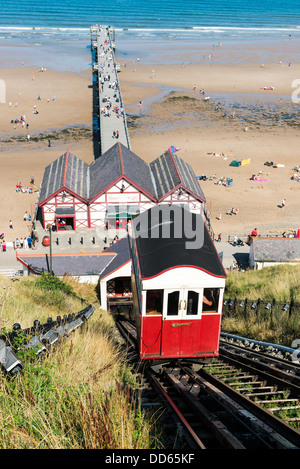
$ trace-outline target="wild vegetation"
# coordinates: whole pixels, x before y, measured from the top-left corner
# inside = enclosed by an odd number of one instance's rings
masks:
[[[125,361],[120,342],[116,334],[113,319],[107,314],[100,310],[94,286],[81,284],[67,278],[63,281],[46,277],[24,278],[15,282],[4,278],[0,278],[0,331],[11,330],[12,325],[17,321],[24,328],[32,326],[34,320],[38,319],[43,324],[50,315],[54,319],[59,315],[77,312],[83,308],[80,296],[95,306],[95,312],[83,328],[79,328],[69,337],[42,359],[32,359],[32,353],[24,357],[26,368],[20,373],[11,377],[0,369],[0,449],[30,449],[34,448],[49,449],[57,448],[80,449],[154,448],[160,446],[155,433],[155,418],[144,414],[141,410],[139,384]]]
[[[60,448],[67,449],[99,449],[163,448],[163,433],[159,429],[163,409],[156,414],[149,414],[142,410],[140,383],[128,364],[112,316],[99,308],[99,302],[93,285],[81,284],[67,277],[63,281],[45,275],[38,277],[29,277],[16,281],[0,277],[0,334],[10,330],[15,322],[20,323],[22,328],[30,327],[36,318],[43,324],[47,318],[77,312],[84,307],[80,298],[95,306],[95,311],[84,327],[78,329],[40,360],[29,353],[22,356],[27,367],[20,373],[11,377],[0,368],[0,449]],[[234,308],[224,309],[222,327],[223,331],[260,340],[291,346],[292,341],[300,337],[299,309],[282,311],[281,305],[294,298],[296,307],[300,300],[300,267],[281,266],[262,270],[228,274],[225,298],[249,299],[248,308],[240,307],[236,300]],[[271,312],[263,306],[274,298],[278,307]],[[251,309],[250,302],[258,299],[262,301],[261,308]]]
[[[279,265],[260,270],[248,271],[242,273],[236,272],[228,273],[224,299],[236,300],[233,308],[224,307],[224,314],[222,324],[222,331],[260,340],[284,345],[290,347],[295,339],[300,339],[300,266]],[[250,307],[255,301],[257,306]],[[285,304],[289,305],[288,309],[284,309]],[[244,306],[239,302],[244,301]],[[289,307],[294,304],[293,308]]]

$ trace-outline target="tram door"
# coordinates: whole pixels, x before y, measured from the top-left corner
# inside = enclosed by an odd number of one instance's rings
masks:
[[[201,317],[203,293],[203,289],[176,289],[172,290],[166,289],[164,293],[163,316],[162,327],[161,350],[161,355],[166,356],[180,356],[197,354],[199,350],[199,342],[201,323]]]

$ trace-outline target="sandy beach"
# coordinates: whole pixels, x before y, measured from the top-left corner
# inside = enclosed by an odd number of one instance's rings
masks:
[[[1,69],[0,75],[6,84],[6,103],[1,103],[0,132],[1,136],[0,149],[1,172],[0,177],[0,194],[2,202],[0,211],[1,223],[0,231],[5,233],[6,240],[11,241],[21,237],[28,236],[31,224],[23,220],[26,211],[33,216],[38,196],[37,191],[41,183],[45,167],[68,150],[90,164],[93,160],[92,120],[93,116],[91,75],[80,76],[55,72],[51,70],[42,71],[34,67],[19,67],[8,69]],[[20,181],[25,190],[32,185],[33,193],[16,193],[16,186]],[[25,125],[14,123],[16,119],[20,120],[21,116],[25,116]],[[8,228],[10,219],[13,224],[13,229]],[[29,184],[33,175],[34,185]],[[47,146],[50,140],[51,147]]]
[[[136,95],[137,87],[135,83],[152,84],[153,92],[157,93],[157,85],[186,90],[168,94],[157,103],[152,104],[149,110],[142,112],[130,131],[132,150],[148,162],[172,145],[181,149],[177,154],[191,164],[197,176],[206,175],[208,180],[201,180],[200,183],[206,197],[215,233],[223,236],[246,235],[256,227],[261,234],[279,234],[285,231],[291,232],[299,228],[299,199],[300,183],[290,179],[300,163],[299,141],[299,122],[278,122],[278,115],[286,112],[285,106],[291,107],[297,116],[299,104],[291,105],[292,82],[300,75],[299,63],[290,67],[286,64],[273,63],[262,66],[256,65],[228,65],[212,66],[200,64],[181,66],[172,65],[151,67],[139,64],[127,65],[120,75],[123,97],[128,106],[137,102]],[[227,102],[239,100],[238,93],[246,94],[249,103],[254,99],[265,98],[256,116],[252,110],[253,119],[248,123],[238,106],[234,117],[230,112],[224,117],[224,107],[216,113],[215,108],[217,100],[205,102],[204,97],[211,96],[210,92],[227,95]],[[266,108],[270,98],[276,103],[277,115],[271,113],[266,117]],[[251,158],[250,164],[237,167],[228,166],[232,160],[243,160]],[[231,178],[233,182],[232,187],[216,184],[222,177]],[[233,208],[238,208],[238,215],[226,215]],[[265,166],[266,162],[278,163],[279,167]],[[286,205],[283,210],[279,207],[285,197]],[[200,89],[205,89],[205,96],[199,93]],[[255,174],[258,180],[249,180]],[[275,89],[264,90],[264,86]],[[135,114],[139,114],[135,103]]]
[[[255,226],[262,235],[299,229],[299,200],[300,182],[291,180],[295,167],[300,166],[298,104],[292,106],[294,114],[290,120],[277,117],[291,110],[292,81],[300,77],[300,65],[276,62],[268,64],[233,64],[147,65],[121,62],[120,82],[129,122],[129,129],[132,151],[149,163],[172,145],[179,148],[178,155],[191,164],[197,176],[206,176],[208,180],[200,180],[210,213],[215,234],[246,236]],[[0,156],[1,168],[0,191],[2,202],[0,209],[1,230],[8,241],[28,235],[30,225],[23,221],[24,212],[33,213],[38,194],[17,193],[15,188],[20,181],[23,187],[29,186],[31,176],[35,179],[34,191],[39,189],[45,166],[68,150],[89,163],[93,161],[93,99],[91,71],[87,70],[85,74],[61,73],[49,69],[42,71],[35,67],[20,66],[16,68],[2,68],[0,74],[6,85],[6,102],[0,104]],[[232,160],[250,159],[250,164],[237,167],[228,166]],[[222,178],[232,178],[232,186],[228,187],[216,183]],[[12,122],[24,115],[29,126]],[[265,99],[252,110],[251,100]],[[232,208],[238,208],[238,215],[226,215]],[[275,168],[264,164],[271,161],[282,166]],[[217,110],[219,96],[227,97]],[[287,203],[284,209],[278,208],[285,197]],[[249,180],[255,174],[260,181]],[[144,101],[141,110],[137,107],[140,101]],[[9,220],[13,221],[13,229],[9,229]],[[206,94],[198,93],[203,88]],[[246,103],[240,101],[241,94]]]

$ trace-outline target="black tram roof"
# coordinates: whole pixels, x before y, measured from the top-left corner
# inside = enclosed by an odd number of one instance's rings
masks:
[[[148,279],[159,275],[168,270],[179,267],[191,267],[202,270],[213,276],[222,278],[226,278],[226,273],[207,228],[201,215],[192,213],[181,207],[174,205],[169,206],[161,205],[152,208],[133,218],[132,223],[132,236],[139,264],[140,274],[142,279]],[[166,236],[163,232],[163,227],[170,227],[170,235]],[[200,246],[196,248],[197,239],[200,240]],[[181,228],[181,235],[177,230]],[[195,234],[191,237],[192,230]],[[153,229],[157,230],[154,235]],[[189,247],[187,243],[191,243]]]

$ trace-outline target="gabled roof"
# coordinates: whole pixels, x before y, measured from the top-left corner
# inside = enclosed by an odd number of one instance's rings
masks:
[[[143,160],[121,143],[117,142],[99,158],[89,165],[72,154],[68,151],[46,167],[41,187],[38,205],[42,205],[51,197],[61,190],[65,189],[87,202],[91,202],[117,181],[123,178],[133,185],[152,200],[160,202],[166,195],[176,189],[181,188],[187,191],[200,201],[205,203],[205,198],[192,167],[178,156],[169,150],[149,164]]]
[[[105,253],[110,253],[112,252],[116,254],[112,261],[107,265],[101,273],[99,278],[101,280],[109,275],[113,272],[119,269],[126,264],[132,260],[130,254],[128,241],[127,236],[115,243],[105,250]]]
[[[47,166],[45,170],[43,180],[41,186],[38,205],[40,205],[55,193],[61,189],[69,189],[71,192],[76,194],[84,200],[88,200],[89,196],[89,165],[67,151],[67,152]]]
[[[148,164],[122,144],[118,142],[108,150],[100,157],[95,160],[90,166],[90,199],[93,199],[111,185],[116,180],[124,177],[131,181],[143,192],[146,193],[156,200],[156,193],[150,169]]]
[[[156,187],[158,200],[162,199],[167,194],[177,188],[182,187],[197,197],[203,202],[205,202],[205,197],[199,184],[195,174],[191,166],[170,150],[169,150],[149,164],[154,178]]]
[[[155,277],[170,269],[185,267],[195,268],[203,271],[215,277],[226,278],[226,273],[206,226],[201,215],[189,212],[183,208],[176,205],[171,205],[168,214],[166,208],[162,206],[156,206],[146,211],[132,219],[132,242],[135,243],[135,248],[139,266],[141,278],[145,280]],[[169,233],[165,232],[168,226],[170,229]]]

